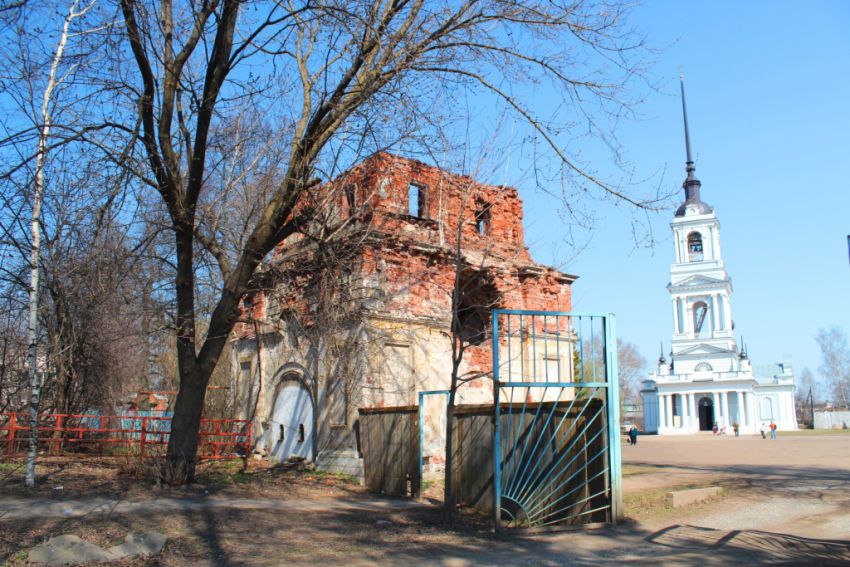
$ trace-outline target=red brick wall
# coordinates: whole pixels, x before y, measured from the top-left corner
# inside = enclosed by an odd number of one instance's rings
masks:
[[[364,243],[358,258],[349,265],[359,281],[380,286],[383,295],[382,312],[400,317],[426,317],[447,320],[451,315],[451,296],[455,275],[456,232],[458,223],[462,223],[462,254],[468,266],[485,272],[500,296],[499,308],[568,311],[571,307],[570,283],[574,278],[533,262],[523,241],[522,222],[522,203],[514,188],[479,184],[468,177],[451,174],[414,160],[379,152],[326,186],[324,190],[337,192],[335,199],[343,214],[348,213],[346,188],[352,188],[360,211],[375,236]],[[296,273],[294,282],[276,293],[285,308],[307,315],[306,274]],[[428,213],[424,219],[408,216],[408,189],[411,183],[425,187]],[[475,210],[482,201],[490,205],[490,229],[486,235],[478,234],[475,223]],[[467,355],[470,366],[486,368],[489,363],[490,349],[470,347]],[[266,296],[261,292],[254,295],[254,306],[250,311],[243,309],[243,317],[261,318],[266,316]],[[250,325],[239,325],[237,336],[248,337],[254,331]],[[283,260],[279,249],[274,261],[285,266],[298,260]],[[443,239],[441,245],[439,220],[443,223]]]

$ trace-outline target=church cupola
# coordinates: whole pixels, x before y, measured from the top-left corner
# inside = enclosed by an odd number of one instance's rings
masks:
[[[684,87],[684,78],[682,74],[680,79],[686,148],[686,171],[687,175],[686,179],[683,183],[683,187],[685,192],[685,201],[676,211],[675,216],[680,217],[689,214],[707,214],[711,212],[712,208],[707,204],[701,201],[700,194],[701,183],[695,176],[695,165],[692,157],[689,134]]]

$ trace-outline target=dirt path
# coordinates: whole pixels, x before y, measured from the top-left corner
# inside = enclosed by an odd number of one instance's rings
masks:
[[[164,554],[153,560],[118,560],[114,565],[314,565],[319,564],[468,566],[473,565],[619,565],[626,562],[649,565],[695,565],[763,564],[780,561],[817,559],[820,564],[846,564],[850,559],[850,544],[807,539],[766,532],[718,530],[677,524],[653,531],[638,522],[610,528],[555,534],[496,537],[486,529],[467,525],[451,528],[441,525],[436,509],[409,501],[375,499],[363,502],[335,498],[300,500],[223,498],[157,498],[147,501],[123,501],[100,498],[53,501],[42,499],[4,499],[0,531],[6,544],[38,540],[57,533],[74,533],[93,543],[108,545],[129,531],[160,530],[169,536]]]
[[[623,460],[625,468],[624,489],[627,496],[668,490],[672,487],[720,486],[727,490],[724,497],[706,505],[677,510],[675,515],[660,513],[655,517],[639,518],[647,528],[662,528],[672,520],[702,527],[721,530],[763,530],[814,538],[850,540],[850,436],[781,436],[776,440],[763,440],[758,436],[739,438],[707,435],[694,437],[642,437],[637,447],[623,447]]]
[[[47,499],[5,498],[0,505],[0,520],[12,520],[44,518],[71,518],[133,514],[148,515],[202,511],[219,509],[230,510],[266,510],[286,513],[356,511],[367,513],[407,509],[419,506],[417,502],[410,500],[386,500],[382,499],[354,500],[335,498],[278,500],[266,498],[260,499],[223,497],[200,498],[158,498],[143,500],[124,500],[111,498],[95,497],[96,498],[57,500]]]
[[[153,560],[121,560],[113,565],[212,566],[226,565],[257,566],[339,564],[350,565],[426,565],[456,567],[471,565],[675,565],[850,564],[850,437],[782,438],[772,443],[758,438],[714,438],[710,437],[682,438],[641,437],[637,447],[623,447],[626,475],[624,482],[627,502],[640,511],[641,497],[661,497],[672,487],[722,485],[727,492],[716,500],[688,508],[670,509],[649,500],[649,515],[616,527],[555,534],[492,535],[487,518],[467,517],[452,526],[444,524],[439,509],[410,501],[381,499],[317,479],[310,486],[293,492],[291,482],[278,483],[270,473],[260,494],[256,478],[239,491],[174,495],[135,491],[123,498],[101,492],[88,498],[78,487],[70,494],[54,497],[49,490],[26,497],[10,491],[0,497],[0,563],[24,564],[22,552],[52,535],[72,533],[103,547],[116,544],[129,532],[159,531],[169,536],[164,552]]]

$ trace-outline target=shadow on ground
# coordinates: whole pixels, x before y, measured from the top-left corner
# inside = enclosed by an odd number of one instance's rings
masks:
[[[145,565],[236,565],[255,566],[290,564],[403,565],[618,565],[623,563],[683,565],[725,565],[737,563],[847,565],[850,561],[850,542],[812,539],[761,531],[717,530],[677,524],[651,532],[634,523],[598,529],[534,535],[517,531],[495,536],[485,519],[472,515],[450,525],[443,521],[440,510],[427,505],[374,511],[333,508],[332,504],[325,510],[240,509],[215,507],[188,508],[177,512],[150,512],[134,515],[117,515],[106,512],[78,518],[34,519],[0,523],[1,558],[14,564],[20,550],[30,548],[50,535],[73,533],[99,545],[107,545],[131,531],[154,529],[166,533],[169,539],[163,554]]]

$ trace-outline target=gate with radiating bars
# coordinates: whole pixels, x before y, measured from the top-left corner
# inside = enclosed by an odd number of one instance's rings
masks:
[[[538,527],[617,522],[621,517],[621,473],[616,341],[613,315],[601,313],[569,313],[541,311],[493,310],[492,315],[494,402],[494,522],[497,530],[507,527]]]

